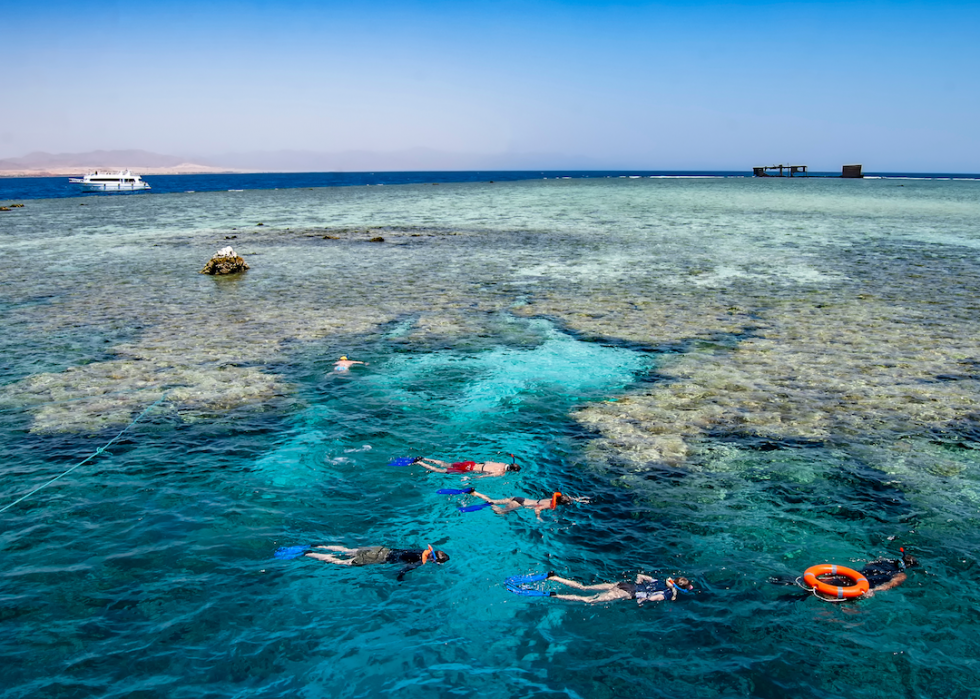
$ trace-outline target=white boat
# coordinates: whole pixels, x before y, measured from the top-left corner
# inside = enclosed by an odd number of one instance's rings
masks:
[[[85,175],[81,178],[70,178],[69,182],[73,184],[79,184],[83,192],[132,191],[147,190],[151,187],[138,175],[134,175],[128,170],[115,172],[103,172],[97,171]]]

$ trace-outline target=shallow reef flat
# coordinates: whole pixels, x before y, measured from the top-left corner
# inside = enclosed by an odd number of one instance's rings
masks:
[[[748,180],[609,180],[173,195],[115,200],[41,201],[3,243],[15,275],[7,289],[13,332],[63,346],[78,334],[101,333],[109,337],[99,355],[53,357],[62,366],[50,371],[22,350],[19,375],[5,387],[5,400],[31,408],[34,431],[74,431],[120,424],[167,390],[173,411],[185,417],[275,400],[292,389],[275,368],[301,345],[321,344],[328,356],[377,337],[412,348],[480,348],[501,313],[548,317],[580,336],[657,353],[654,374],[615,402],[589,405],[575,419],[597,434],[592,456],[640,467],[693,465],[705,439],[727,435],[794,441],[874,440],[975,426],[980,362],[976,215],[980,212],[975,183],[920,183],[899,190],[888,181],[771,183]],[[254,268],[233,278],[203,278],[195,273],[215,248],[232,243]],[[388,337],[391,324],[410,318],[404,332]]]

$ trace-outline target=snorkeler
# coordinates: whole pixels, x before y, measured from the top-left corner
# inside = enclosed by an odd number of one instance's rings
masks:
[[[862,599],[872,597],[875,593],[892,589],[904,583],[907,579],[906,568],[918,565],[918,560],[914,557],[905,553],[902,548],[902,557],[898,559],[878,559],[868,564],[859,571],[867,579],[870,589],[859,597]],[[823,577],[823,581],[833,585],[849,585],[851,581],[830,577]]]
[[[873,597],[875,593],[892,589],[907,581],[906,568],[918,565],[918,560],[901,549],[902,557],[898,559],[878,559],[864,566],[859,572],[866,580],[869,589],[860,595],[856,589],[846,597],[850,599],[864,599]],[[830,595],[821,594],[821,590],[814,590],[800,577],[770,577],[769,582],[773,584],[791,585],[795,584],[810,591],[822,600],[839,601]],[[819,583],[830,586],[838,586],[850,588],[856,581],[845,576],[817,572]]]
[[[603,583],[592,585],[586,585],[556,576],[552,571],[544,575],[517,576],[507,580],[507,589],[513,593],[526,596],[545,596],[572,601],[594,604],[624,599],[634,599],[640,605],[646,602],[667,601],[676,601],[679,592],[686,593],[694,589],[687,577],[667,578],[664,582],[638,572],[634,583]],[[557,593],[553,591],[543,591],[527,587],[526,583],[548,580],[582,591],[597,591],[598,595],[586,596]]]
[[[414,463],[418,463],[430,471],[452,475],[467,474],[475,474],[481,477],[488,476],[502,476],[509,472],[516,472],[522,470],[511,455],[512,463],[493,462],[489,461],[483,462],[465,461],[450,463],[425,457],[418,457],[414,459]]]
[[[537,519],[542,520],[542,512],[546,510],[554,510],[559,505],[569,505],[574,502],[589,503],[590,499],[586,497],[574,497],[557,492],[548,498],[537,500],[521,497],[511,497],[500,499],[493,499],[470,488],[469,494],[481,499],[492,506],[495,513],[503,515],[515,510],[523,508],[534,509]]]
[[[353,360],[349,360],[346,356],[341,356],[339,360],[334,363],[334,371],[339,372],[345,372],[350,370],[353,365],[360,364],[367,366],[367,362]]]
[[[317,553],[312,551],[305,552],[306,556],[337,565],[362,566],[378,564],[407,564],[398,572],[397,579],[402,582],[406,573],[431,561],[441,564],[449,560],[449,555],[440,550],[434,550],[431,545],[424,549],[393,549],[383,546],[375,546],[352,549],[341,546],[322,545],[313,547],[317,549],[324,549],[351,556],[346,559],[334,554]]]

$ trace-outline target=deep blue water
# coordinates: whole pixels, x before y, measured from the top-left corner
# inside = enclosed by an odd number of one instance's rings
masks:
[[[745,176],[745,173],[727,172],[558,171],[426,171],[420,172],[306,173],[270,173],[150,175],[143,178],[153,189],[139,194],[267,189],[285,189],[347,186],[474,182],[498,182],[550,178],[616,177],[633,175],[652,176],[709,176],[714,177]],[[0,178],[0,201],[6,200],[92,196],[80,192],[76,186],[69,184],[67,177],[38,177],[34,178]]]
[[[401,184],[516,181],[528,179],[650,177],[750,177],[752,172],[724,171],[651,171],[635,170],[595,171],[468,171],[420,172],[308,173],[189,174],[185,175],[149,175],[144,178],[153,188],[138,195],[186,192],[206,192],[261,189],[282,189],[372,185],[397,185]],[[107,196],[101,193],[82,193],[64,177],[0,178],[0,201],[6,201],[83,196]],[[976,179],[979,175],[895,173],[881,174],[868,173],[868,178],[876,176],[937,179],[958,178]],[[834,176],[833,173],[814,173],[814,176]]]

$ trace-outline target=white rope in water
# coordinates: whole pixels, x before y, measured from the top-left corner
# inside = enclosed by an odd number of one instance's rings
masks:
[[[127,431],[141,419],[153,408],[166,399],[167,395],[166,393],[145,409],[133,420],[114,437],[88,457],[66,471],[31,491],[0,509],[0,513],[4,512],[15,505],[25,500],[34,494],[62,478],[86,463],[101,454]]]
[[[801,588],[810,592],[821,601],[835,603],[851,601],[848,599],[840,599],[827,597],[823,595],[818,594],[816,588],[812,588],[804,584],[801,577],[797,577],[794,582]]]

